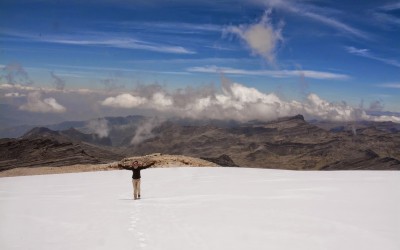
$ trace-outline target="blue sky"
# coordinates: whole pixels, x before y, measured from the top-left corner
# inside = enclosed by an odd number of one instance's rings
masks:
[[[92,89],[103,89],[106,84],[129,91],[139,85],[161,85],[168,89],[174,90],[188,86],[199,88],[213,84],[218,86],[222,75],[230,80],[265,93],[278,93],[283,99],[300,100],[308,93],[315,93],[324,100],[337,103],[344,102],[367,109],[374,103],[379,102],[380,111],[400,112],[400,1],[283,1],[279,0],[171,1],[152,0],[146,1],[108,0],[90,1],[2,0],[0,4],[0,64],[2,68],[1,83],[6,84],[11,80],[5,76],[17,68],[27,74],[15,77],[13,84],[30,84],[44,88],[54,86],[58,78],[67,89],[85,88]]]

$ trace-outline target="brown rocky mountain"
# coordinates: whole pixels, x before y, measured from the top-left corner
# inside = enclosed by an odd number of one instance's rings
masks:
[[[371,150],[367,150],[363,151],[354,152],[352,157],[331,163],[321,168],[321,170],[399,170],[400,162],[399,160],[389,157],[381,157],[377,154]]]
[[[96,145],[109,146],[112,144],[110,138],[106,137],[100,137],[95,134],[85,134],[74,128],[70,128],[66,130],[59,131],[55,131],[44,127],[36,127],[24,134],[21,138],[26,139],[32,139],[40,137],[53,137],[59,140],[69,140],[77,142],[84,142]]]
[[[309,123],[317,126],[329,131],[334,132],[351,131],[356,134],[358,129],[363,129],[371,127],[375,127],[377,129],[381,131],[388,132],[394,132],[392,133],[400,132],[400,123],[395,123],[390,121],[380,122],[367,121],[345,122],[322,121],[313,120],[309,122]]]
[[[45,128],[35,128],[30,131],[20,138],[16,139],[5,138],[0,140],[0,155],[2,156],[0,160],[0,171],[13,168],[22,167],[55,166],[53,167],[78,164],[88,164],[105,163],[120,159],[124,156],[112,152],[109,148],[97,146],[81,140],[86,140],[97,143],[95,139],[91,140],[87,139],[92,135],[81,135],[79,131],[70,130],[58,132]]]
[[[321,170],[343,170],[353,169],[400,170],[400,132],[396,130],[397,124],[379,123],[373,123],[365,124],[357,130],[353,125],[347,126],[337,123],[324,122],[322,128],[318,124],[306,122],[301,114],[268,122],[253,121],[245,123],[220,123],[200,124],[173,120],[164,122],[152,129],[151,134],[146,134],[140,142],[134,145],[129,144],[137,132],[137,125],[129,127],[125,139],[121,140],[127,142],[126,146],[116,147],[106,146],[110,141],[91,135],[82,133],[75,129],[60,131],[54,131],[44,128],[35,128],[18,139],[0,139],[0,153],[3,157],[0,161],[0,169],[12,168],[22,166],[56,166],[89,163],[102,163],[120,159],[127,156],[136,156],[156,153],[186,155],[205,159],[224,166],[260,167],[265,168]],[[343,129],[332,129],[343,125]],[[119,129],[118,134],[124,131]],[[119,139],[124,134],[119,134]],[[115,133],[111,129],[110,134]]]
[[[269,122],[253,122],[231,127],[203,126],[183,126],[171,122],[167,122],[153,130],[155,136],[136,145],[132,145],[123,151],[126,155],[139,155],[154,152],[173,154],[182,154],[196,157],[211,158],[217,158],[222,155],[228,155],[238,166],[289,169],[308,169],[312,170],[327,169],[363,169],[363,160],[366,164],[364,169],[400,169],[400,133],[379,130],[373,127],[364,128],[354,135],[352,131],[343,131],[336,134],[306,122],[303,116],[299,115],[294,117],[284,118]],[[374,157],[369,156],[373,151]]]

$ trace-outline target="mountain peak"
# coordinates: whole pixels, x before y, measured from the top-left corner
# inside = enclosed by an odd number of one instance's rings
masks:
[[[44,127],[35,127],[23,135],[22,138],[26,139],[30,138],[39,137],[49,137],[58,136],[60,135],[59,132],[51,130],[51,129]]]
[[[303,120],[305,120],[303,115],[299,114],[294,116],[293,115],[292,119],[297,119],[305,121]]]

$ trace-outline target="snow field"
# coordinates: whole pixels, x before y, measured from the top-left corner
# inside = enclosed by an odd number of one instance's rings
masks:
[[[142,200],[132,200],[131,171],[115,171],[0,178],[0,249],[191,249],[241,249],[312,250],[331,249],[400,250],[400,172],[387,171],[343,172],[302,172],[241,168],[162,168],[142,170]]]

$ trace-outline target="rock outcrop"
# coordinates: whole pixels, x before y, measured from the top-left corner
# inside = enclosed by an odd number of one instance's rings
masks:
[[[206,157],[200,158],[206,160],[210,162],[212,162],[220,166],[227,167],[238,167],[228,155],[224,154],[214,158],[208,158]]]
[[[121,168],[118,166],[125,166],[134,161],[138,161],[141,164],[145,166],[150,165],[153,167],[192,167],[190,166],[197,167],[215,167],[219,165],[212,162],[202,159],[191,157],[180,155],[172,155],[157,153],[153,154],[133,157],[128,157],[121,160],[122,161],[115,162],[109,165],[110,168]]]

